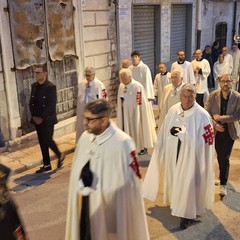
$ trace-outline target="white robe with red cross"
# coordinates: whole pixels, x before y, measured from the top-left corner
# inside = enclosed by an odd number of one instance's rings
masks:
[[[77,110],[76,127],[76,142],[77,142],[82,133],[85,131],[85,127],[83,121],[83,116],[85,105],[90,102],[97,99],[103,98],[107,99],[107,92],[105,87],[103,83],[95,77],[92,81],[88,83],[89,82],[85,79],[84,79],[79,83],[78,88]]]
[[[118,92],[117,107],[117,125],[128,134],[132,137],[136,144],[137,152],[144,148],[152,148],[156,142],[156,138],[155,123],[152,118],[150,110],[148,106],[148,101],[143,86],[139,82],[132,79],[128,85],[120,84]]]
[[[89,196],[90,226],[91,240],[150,240],[147,224],[145,211],[141,188],[141,176],[137,157],[135,151],[135,145],[132,139],[126,134],[110,122],[110,126],[100,135],[89,134],[86,130],[82,135],[79,140],[75,151],[70,178],[66,230],[65,240],[81,240],[80,236],[80,230],[81,202],[82,196],[86,195],[86,191],[87,187],[79,187],[81,171],[87,162],[90,161],[90,169],[93,174],[93,179]]]
[[[160,172],[164,172],[163,181],[163,202],[170,204],[171,211],[172,215],[185,218],[192,219],[203,213],[205,208],[209,209],[212,205],[214,197],[214,136],[213,129],[210,117],[206,110],[201,107],[195,102],[191,109],[184,111],[179,103],[175,104],[168,112],[162,125],[158,136],[158,140],[153,152],[151,159],[143,184],[143,196],[153,201],[156,199],[159,189]],[[171,127],[178,127],[183,130],[175,136],[170,133]],[[181,144],[178,157],[177,156],[178,140],[180,140]]]

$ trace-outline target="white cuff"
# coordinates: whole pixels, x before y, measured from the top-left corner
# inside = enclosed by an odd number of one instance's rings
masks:
[[[94,189],[90,187],[85,187],[84,183],[83,182],[81,178],[78,182],[78,192],[83,196],[89,196],[93,191],[94,193]]]

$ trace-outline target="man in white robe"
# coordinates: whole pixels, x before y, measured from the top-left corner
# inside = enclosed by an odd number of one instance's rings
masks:
[[[190,62],[185,60],[185,52],[183,50],[179,50],[177,53],[178,61],[174,62],[171,67],[171,73],[173,70],[180,69],[183,71],[183,83],[190,83],[195,84],[196,82],[192,66]]]
[[[84,113],[84,119],[87,131],[83,133],[78,142],[75,152],[70,178],[66,230],[65,240],[82,240],[86,239],[97,240],[150,240],[148,231],[143,199],[141,191],[141,174],[139,168],[139,163],[135,151],[135,145],[132,139],[125,133],[111,123],[109,118],[111,110],[110,104],[104,99],[98,99],[86,105]]]
[[[105,87],[103,83],[99,80],[97,78],[95,75],[95,69],[92,67],[86,67],[85,72],[85,76],[86,78],[82,80],[79,84],[78,89],[77,110],[76,127],[76,142],[77,142],[82,133],[85,131],[85,127],[83,121],[83,114],[85,105],[90,102],[97,99],[103,98],[107,99],[107,92]]]
[[[174,105],[180,101],[180,94],[182,86],[184,85],[183,80],[183,74],[182,70],[178,69],[175,69],[171,74],[171,79],[172,83],[165,86],[162,96],[162,100],[160,104],[160,112],[158,124],[158,131],[160,130],[162,123],[169,109]]]
[[[170,203],[171,213],[174,216],[181,217],[180,226],[183,229],[187,228],[197,216],[202,214],[205,208],[211,208],[213,202],[214,192],[214,136],[213,129],[210,117],[206,110],[199,106],[195,101],[196,94],[193,84],[185,84],[182,88],[180,96],[180,102],[174,105],[168,112],[163,123],[158,136],[158,140],[153,152],[149,166],[143,184],[143,196],[155,202],[159,188],[160,170],[163,168],[164,176],[163,203]]]
[[[211,70],[209,63],[207,60],[202,58],[202,53],[201,49],[198,49],[195,51],[196,55],[196,59],[191,62],[193,68],[196,81],[196,94],[197,92],[196,99],[197,103],[201,106],[204,107],[204,103],[206,100],[209,94],[208,88],[208,84],[207,80]]]
[[[213,70],[213,74],[215,82],[216,89],[220,89],[219,81],[219,77],[220,77],[225,74],[231,74],[231,69],[228,62],[226,61],[224,61],[224,56],[223,54],[219,54],[218,59],[218,61],[214,63]]]
[[[161,99],[163,95],[163,91],[165,86],[171,83],[171,72],[170,74],[167,70],[166,64],[161,62],[158,67],[159,68],[159,72],[160,73],[156,74],[154,81],[154,91],[155,101],[159,102],[158,103],[158,108],[160,111],[160,107]]]
[[[233,90],[238,90],[239,79],[240,71],[240,51],[238,47],[238,44],[237,43],[233,43],[232,46],[232,51],[229,53],[232,55],[233,61],[232,80],[233,78]]]
[[[151,117],[155,127],[156,127],[154,114],[152,105],[152,101],[155,99],[154,94],[153,82],[151,72],[148,66],[141,61],[141,59],[139,51],[133,51],[131,54],[132,64],[129,68],[132,72],[132,78],[140,83],[144,87],[148,101],[149,115],[149,117]],[[141,152],[141,154],[145,154],[146,150],[147,149],[142,149]]]
[[[232,55],[228,53],[228,48],[227,47],[223,47],[222,49],[222,53],[224,56],[224,60],[226,63],[227,61],[230,67],[231,71],[230,75],[232,73],[233,67],[233,59]]]
[[[119,86],[118,92],[117,105],[117,123],[120,129],[124,131],[132,137],[136,144],[137,151],[141,154],[141,150],[145,148],[152,148],[156,142],[156,135],[155,126],[150,115],[148,106],[148,102],[143,86],[132,78],[131,71],[130,69],[121,69],[119,73],[121,82]]]

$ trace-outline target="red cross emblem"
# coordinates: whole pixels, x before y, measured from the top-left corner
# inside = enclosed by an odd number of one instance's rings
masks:
[[[204,127],[205,133],[202,135],[204,139],[206,144],[211,145],[213,144],[214,138],[214,134],[213,129],[211,125],[212,124],[208,124],[208,125]]]
[[[133,150],[130,154],[133,159],[133,160],[130,164],[130,166],[133,170],[137,176],[138,177],[141,179],[142,178],[140,170],[138,158],[136,156],[136,152],[134,151]]]
[[[136,99],[137,101],[137,105],[141,105],[142,103],[142,95],[141,97],[142,93],[141,92],[137,92],[137,99]]]
[[[107,98],[107,94],[106,89],[102,89],[102,97],[106,99]]]

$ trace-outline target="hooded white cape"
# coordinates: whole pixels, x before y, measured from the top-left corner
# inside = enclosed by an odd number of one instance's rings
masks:
[[[90,199],[90,216],[91,240],[131,240],[135,239],[142,240],[148,240],[149,236],[141,189],[141,181],[136,173],[138,166],[134,156],[135,145],[130,137],[111,123],[109,127],[105,132],[100,135],[95,136],[85,131],[80,138],[77,145],[73,161],[72,169],[70,177],[66,232],[65,240],[81,240],[79,236],[80,230],[81,194],[79,191],[79,177],[83,167],[90,159],[90,168],[93,173],[94,177],[92,185],[93,192],[89,195]]]
[[[172,215],[185,218],[194,219],[198,215],[202,214],[205,208],[211,208],[213,202],[214,192],[214,135],[211,120],[209,114],[201,107],[196,102],[190,110],[182,111],[181,103],[177,103],[169,110],[160,130],[157,143],[154,149],[150,163],[143,184],[143,193],[145,197],[153,201],[156,199],[159,190],[160,168],[163,168],[164,176],[164,190],[163,203],[170,203],[170,207],[172,211]],[[182,132],[178,134],[178,137],[171,135],[170,130],[173,127],[182,127]],[[182,140],[177,163],[176,162],[178,139]]]

